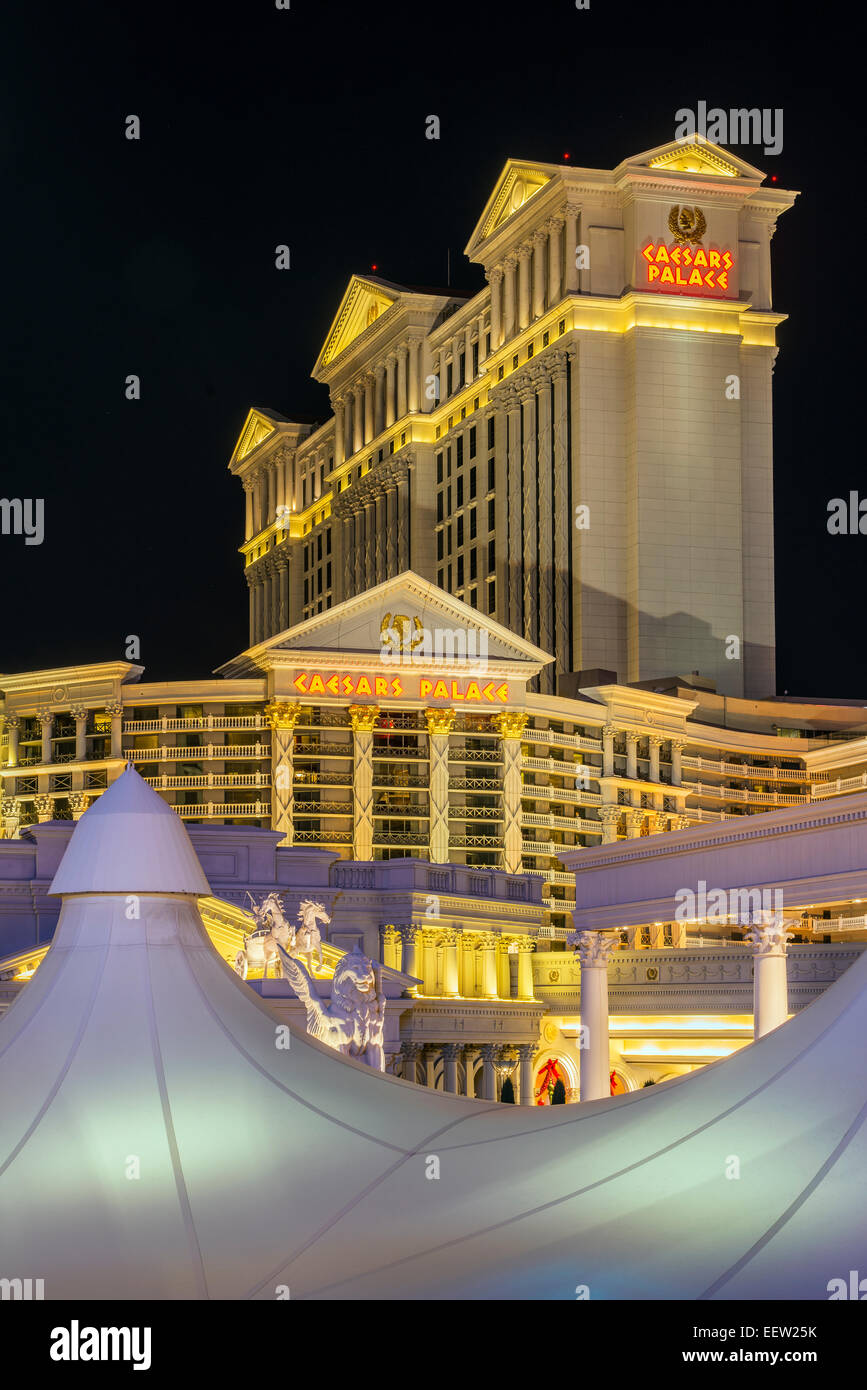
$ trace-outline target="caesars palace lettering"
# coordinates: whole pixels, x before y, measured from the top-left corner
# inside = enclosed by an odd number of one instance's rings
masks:
[[[647,267],[646,288],[671,292],[682,290],[703,295],[725,293],[729,288],[729,272],[735,263],[729,251],[709,250],[691,245],[656,243],[650,241],[640,250]]]
[[[342,675],[338,673],[328,676],[315,672],[303,671],[293,681],[294,688],[304,695],[363,696],[394,698],[443,699],[484,703],[507,703],[509,699],[509,683],[484,682],[474,680],[395,677]]]

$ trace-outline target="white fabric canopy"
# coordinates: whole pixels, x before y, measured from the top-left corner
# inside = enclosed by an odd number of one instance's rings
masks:
[[[129,770],[80,821],[54,883],[67,893],[54,942],[36,975],[0,1023],[0,1277],[44,1278],[46,1298],[265,1298],[287,1285],[293,1298],[571,1298],[586,1284],[592,1298],[827,1298],[826,1283],[864,1265],[865,1244],[867,956],[806,1010],[765,1039],[690,1077],[606,1102],[538,1109],[493,1105],[440,1094],[382,1075],[295,1034],[287,1051],[276,1044],[284,1026],[215,954],[199,918],[189,840],[181,821]],[[105,847],[115,867],[136,866],[136,883],[120,886]],[[140,916],[130,916],[129,893],[139,894]]]

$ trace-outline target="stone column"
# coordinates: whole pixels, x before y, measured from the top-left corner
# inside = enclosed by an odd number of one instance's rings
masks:
[[[553,653],[555,649],[554,620],[555,601],[554,592],[554,558],[553,529],[555,512],[552,491],[552,431],[550,382],[545,373],[541,373],[538,383],[537,411],[538,533],[538,641],[543,650]],[[544,667],[540,676],[540,690],[550,694],[555,692],[555,663]]]
[[[430,1089],[435,1089],[435,1073],[436,1063],[440,1049],[437,1045],[426,1045],[423,1050],[423,1055],[425,1075],[425,1080],[424,1084]]]
[[[491,932],[485,932],[479,934],[480,948],[482,955],[482,998],[494,999],[498,997],[497,989],[496,950],[497,939],[495,934]]]
[[[365,445],[371,441],[374,435],[374,377],[372,372],[366,372],[363,378],[364,394],[364,426],[363,441]]]
[[[637,809],[626,811],[627,838],[636,838],[640,837],[641,829],[644,819],[644,811]]]
[[[521,787],[521,737],[529,716],[519,711],[503,712],[493,715],[491,723],[500,735],[504,764],[502,793],[504,817],[503,842],[503,866],[508,873],[520,873],[522,865]]]
[[[408,395],[407,388],[407,367],[408,349],[404,344],[397,348],[398,372],[397,395],[397,418],[401,419],[406,415]]]
[[[517,255],[511,254],[505,258],[504,264],[505,280],[504,284],[503,331],[502,341],[506,341],[514,335],[516,328],[516,271],[518,263]]]
[[[439,933],[430,929],[423,929],[422,934],[422,968],[423,994],[429,997],[439,995],[437,975],[437,947],[439,939]]]
[[[530,319],[530,263],[532,255],[532,246],[524,245],[518,249],[518,327],[522,330],[529,326]]]
[[[72,792],[68,798],[72,815],[74,821],[78,821],[87,810],[91,801],[93,798],[85,792]]]
[[[660,752],[663,741],[661,735],[651,735],[648,740],[649,744],[650,780],[654,783],[659,783],[660,779]]]
[[[54,716],[49,709],[44,708],[37,711],[37,716],[40,722],[42,742],[41,751],[41,763],[50,764],[52,760],[52,749],[51,740]]]
[[[403,1078],[417,1084],[417,1066],[421,1045],[416,1042],[403,1042],[400,1049],[403,1062]]]
[[[353,447],[353,453],[357,452],[363,447],[364,437],[363,428],[364,424],[363,415],[363,385],[358,385],[353,388],[351,393],[352,405]]]
[[[547,248],[548,234],[546,229],[542,229],[534,234],[532,241],[533,247],[533,291],[532,304],[533,318],[540,318],[545,312],[546,268],[545,261],[545,253]]]
[[[76,726],[75,761],[81,762],[86,760],[87,747],[86,738],[88,711],[84,706],[77,705],[70,708],[70,714],[74,717]]]
[[[386,428],[394,423],[396,417],[395,404],[395,378],[397,361],[394,353],[390,353],[386,359],[385,410],[385,420]]]
[[[672,785],[682,785],[682,754],[685,744],[684,740],[671,739],[671,746],[672,776]]]
[[[576,252],[578,241],[578,217],[580,209],[577,205],[567,204],[565,222],[565,289],[567,294],[573,294],[578,292],[579,281],[576,260]]]
[[[432,863],[447,863],[449,858],[449,734],[455,719],[455,709],[429,709],[425,711],[429,741],[429,765],[430,859]]]
[[[618,731],[615,725],[605,724],[602,730],[603,752],[603,776],[608,777],[614,775],[614,740]]]
[[[465,931],[459,943],[461,993],[464,998],[473,998],[478,997],[475,981],[476,943],[475,938]]]
[[[403,925],[398,928],[402,945],[401,958],[401,972],[419,980],[421,974],[418,963],[418,937],[420,929],[414,925]],[[407,992],[409,996],[414,997],[418,995],[418,987],[414,985],[408,987]]]
[[[521,388],[520,397],[523,409],[523,564],[524,581],[523,590],[523,636],[532,643],[538,644],[538,591],[539,571],[537,557],[537,541],[539,526],[537,499],[537,466],[536,387],[533,383]]]
[[[631,779],[637,779],[637,752],[639,740],[639,735],[632,733],[626,733],[627,751],[627,759],[626,776]]]
[[[110,755],[112,759],[119,759],[123,757],[122,736],[122,719],[123,707],[121,702],[117,701],[105,705],[105,711],[111,718],[111,747]]]
[[[421,381],[421,340],[417,338],[411,338],[409,344],[408,380],[407,387],[407,405],[410,413],[417,413],[420,407]]]
[[[343,397],[335,396],[330,399],[335,420],[334,433],[334,463],[336,467],[344,461],[345,449],[344,435],[345,423],[343,404]]]
[[[449,998],[460,998],[458,955],[459,957],[461,932],[454,928],[446,928],[441,935],[441,940],[443,947],[443,996]]]
[[[549,237],[548,262],[548,307],[555,305],[560,300],[561,264],[561,231],[563,227],[563,219],[555,217],[547,222],[546,227]]]
[[[614,843],[617,839],[617,829],[622,809],[616,805],[601,806],[600,815],[603,825],[602,843]]]
[[[7,767],[17,767],[19,762],[20,717],[12,715],[5,715],[5,726],[8,734]]]
[[[282,837],[278,844],[282,846],[291,846],[293,842],[293,832],[294,730],[302,712],[302,707],[298,701],[292,703],[272,701],[265,707],[265,720],[271,731],[271,771],[272,793],[271,824],[273,830],[281,832]]]
[[[496,1064],[498,1048],[495,1044],[486,1043],[480,1048],[483,1061],[483,1093],[482,1098],[487,1101],[496,1101]]]
[[[374,433],[377,437],[385,429],[385,365],[379,362],[374,369],[375,384],[374,389]]]
[[[510,941],[501,935],[497,939],[497,977],[498,997],[502,999],[510,999],[511,992]]]
[[[446,1093],[458,1094],[457,1069],[457,1063],[460,1045],[455,1043],[449,1043],[442,1048],[443,1066],[443,1088]]]
[[[474,1079],[475,1062],[478,1051],[477,1047],[464,1046],[463,1051],[464,1075],[464,1094],[470,1098],[475,1098]]]
[[[34,804],[37,812],[38,822],[43,823],[51,821],[54,816],[54,801],[52,797],[46,794],[38,795],[34,798]]]
[[[519,1044],[516,1049],[519,1057],[519,1104],[523,1106],[530,1106],[534,1105],[533,1082],[533,1059],[535,1051],[535,1046],[531,1044]]]
[[[503,398],[507,409],[508,441],[508,625],[513,632],[521,632],[523,627],[523,589],[521,580],[523,547],[522,440],[522,414],[520,397],[515,389],[508,389]]]
[[[353,732],[354,750],[353,805],[354,814],[353,857],[357,860],[372,860],[374,823],[373,814],[373,732],[381,712],[376,705],[351,705],[348,710]]]
[[[556,670],[558,674],[572,670],[571,643],[569,558],[571,543],[571,526],[568,497],[569,473],[569,440],[567,358],[565,353],[559,352],[553,356],[551,367],[554,398],[553,427],[554,498],[553,505],[554,549],[554,649]]]
[[[745,938],[752,945],[754,954],[754,1035],[757,1039],[774,1030],[788,1019],[787,967],[787,943],[791,932],[779,914],[767,913],[767,920],[751,925]]]
[[[400,938],[398,929],[392,925],[386,925],[381,928],[381,943],[382,961],[385,966],[400,970],[398,945]]]
[[[15,797],[3,797],[0,801],[0,820],[2,820],[2,837],[10,839],[15,838],[19,829],[20,815],[19,804]]]
[[[526,939],[518,941],[518,967],[517,996],[519,1000],[534,1001],[534,995],[532,959],[535,948],[533,940]]]
[[[495,352],[502,342],[501,289],[503,278],[502,268],[496,267],[487,272],[487,277],[490,287],[491,323],[491,349]],[[482,355],[483,325],[480,331],[480,361]]]
[[[607,968],[610,956],[618,944],[617,934],[606,935],[595,931],[582,931],[567,938],[570,944],[577,944],[580,958],[580,1014],[582,1029],[580,1057],[580,1101],[588,1101],[610,1097],[608,982]]]
[[[253,508],[253,491],[254,485],[253,480],[249,478],[245,478],[242,483],[245,495],[245,541],[250,540],[254,533]]]

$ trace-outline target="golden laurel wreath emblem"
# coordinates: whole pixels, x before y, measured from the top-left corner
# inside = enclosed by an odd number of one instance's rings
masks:
[[[386,613],[382,620],[380,628],[380,638],[385,650],[409,652],[414,651],[424,640],[424,629],[421,620],[416,616],[410,617],[406,615]]]
[[[701,241],[707,229],[706,219],[702,211],[697,207],[675,206],[670,209],[668,220],[668,226],[676,241],[683,243],[695,244]]]

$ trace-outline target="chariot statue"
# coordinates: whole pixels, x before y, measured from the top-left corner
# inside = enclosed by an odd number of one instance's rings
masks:
[[[300,962],[278,945],[283,974],[306,1009],[307,1033],[345,1055],[352,1057],[379,1071],[385,1071],[384,1031],[385,1002],[376,968],[370,959],[356,950],[341,957],[333,976],[331,1001],[326,1006],[320,998],[314,981]]]
[[[306,899],[302,900],[297,915],[301,925],[295,925],[287,919],[281,895],[274,889],[258,903],[247,893],[256,926],[253,932],[244,937],[244,949],[237,952],[234,969],[245,980],[250,969],[263,968],[263,978],[267,978],[269,966],[273,963],[277,969],[277,978],[286,977],[277,950],[278,943],[290,955],[305,956],[308,971],[313,972],[313,955],[316,954],[321,968],[323,961],[319,922],[329,923],[331,919],[323,905]]]

